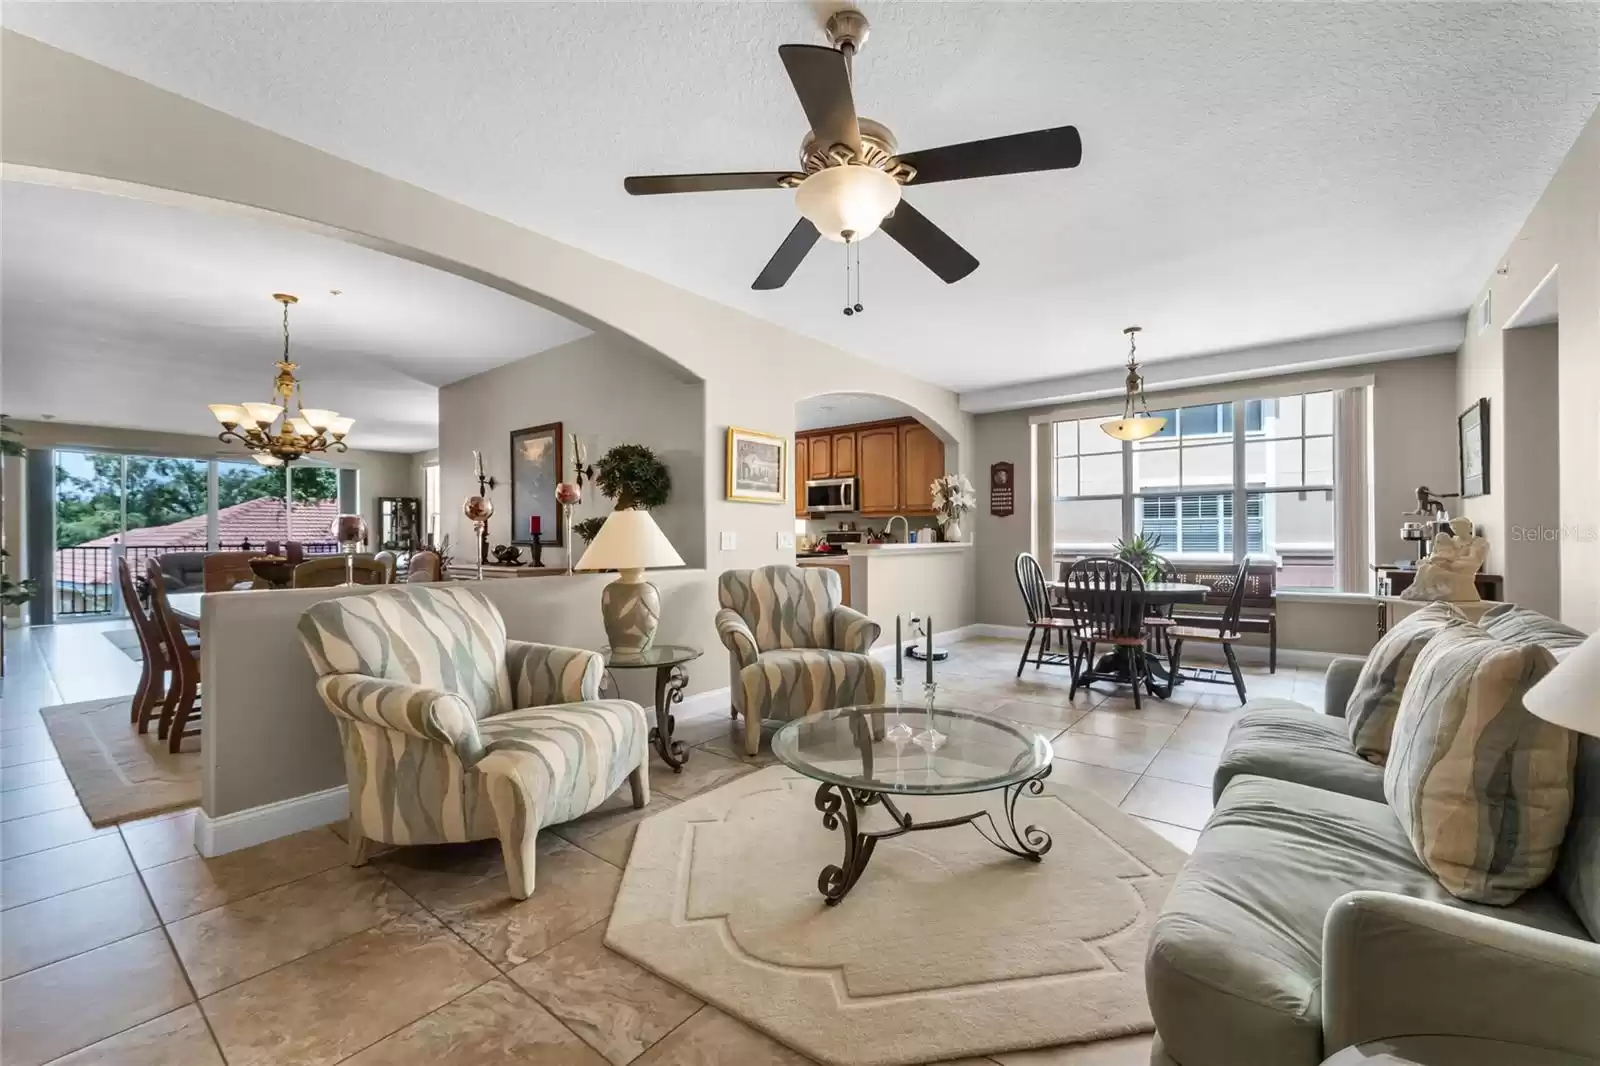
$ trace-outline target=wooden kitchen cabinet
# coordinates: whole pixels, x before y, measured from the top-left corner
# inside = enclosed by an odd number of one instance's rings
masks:
[[[931,483],[945,473],[943,441],[924,425],[912,421],[899,426],[900,462],[900,505],[905,514],[930,514],[933,510]]]
[[[797,436],[794,447],[794,504],[796,517],[803,517],[807,516],[806,503],[806,490],[805,485],[809,471],[808,447],[810,439]]]
[[[891,424],[883,426],[859,430],[856,435],[856,447],[858,467],[858,511],[864,515],[887,515],[899,512],[901,486],[900,445],[901,431],[899,426]]]
[[[837,478],[856,476],[858,474],[856,458],[857,433],[853,432],[831,434],[832,477]]]
[[[808,459],[809,478],[813,480],[827,479],[833,477],[831,434],[821,434],[809,438]]]

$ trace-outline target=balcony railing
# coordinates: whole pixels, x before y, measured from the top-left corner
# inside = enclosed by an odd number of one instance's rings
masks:
[[[191,544],[161,545],[92,545],[58,548],[55,552],[53,614],[58,618],[73,618],[121,615],[124,611],[116,576],[116,558],[126,556],[136,575],[142,574],[150,559],[173,552],[202,552],[204,547]],[[301,542],[307,556],[336,553],[339,549],[335,541]],[[222,543],[220,551],[263,550],[264,544],[251,543]]]

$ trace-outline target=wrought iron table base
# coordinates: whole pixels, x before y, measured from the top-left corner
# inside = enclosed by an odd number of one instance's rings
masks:
[[[1047,766],[1034,777],[1003,788],[1004,830],[988,809],[959,816],[917,823],[910,814],[900,811],[889,793],[854,789],[824,781],[815,794],[815,807],[822,813],[824,828],[843,831],[845,852],[843,865],[825,865],[818,878],[818,887],[828,905],[836,905],[851,890],[864,871],[878,842],[913,832],[970,825],[994,847],[1037,863],[1053,844],[1048,832],[1032,824],[1018,829],[1015,819],[1015,806],[1025,790],[1029,795],[1040,795],[1051,768]],[[860,830],[856,808],[880,804],[896,825],[890,829]]]
[[[688,757],[687,745],[673,739],[676,719],[671,710],[674,704],[681,703],[688,678],[687,672],[681,664],[657,667],[655,693],[656,725],[651,728],[649,738],[662,760],[676,773],[680,773]]]

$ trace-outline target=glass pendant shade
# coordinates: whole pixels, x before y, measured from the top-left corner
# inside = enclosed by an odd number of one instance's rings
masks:
[[[347,434],[353,425],[354,419],[347,417],[334,417],[328,422],[327,431],[336,438],[342,437]]]
[[[320,432],[327,429],[330,424],[337,416],[337,411],[323,409],[305,408],[300,411],[300,416],[315,430]]]
[[[318,433],[313,427],[308,420],[302,417],[294,417],[287,420],[288,427],[297,435],[304,437],[312,437]]]
[[[283,465],[283,460],[275,456],[263,453],[257,453],[252,456],[256,462],[265,467],[275,467]]]
[[[836,242],[845,242],[847,232],[851,242],[862,240],[877,230],[886,216],[897,206],[901,197],[901,186],[892,176],[877,168],[856,164],[849,164],[825,168],[810,175],[796,189],[796,205],[799,213],[811,222],[823,237]]]
[[[1119,419],[1103,423],[1100,428],[1107,434],[1116,439],[1127,441],[1136,441],[1145,439],[1161,431],[1168,421],[1165,417],[1144,415]]]
[[[244,409],[250,421],[260,424],[272,424],[283,412],[284,408],[276,404],[256,402],[254,403],[248,402],[241,405]]]
[[[247,421],[248,415],[243,405],[226,404],[211,404],[208,408],[222,425],[237,425]]]
[[[1124,441],[1136,441],[1148,438],[1160,432],[1167,424],[1167,418],[1150,415],[1144,396],[1143,382],[1136,356],[1136,337],[1142,328],[1138,326],[1129,326],[1123,331],[1129,340],[1129,345],[1123,414],[1121,418],[1101,423],[1100,428],[1110,437]]]

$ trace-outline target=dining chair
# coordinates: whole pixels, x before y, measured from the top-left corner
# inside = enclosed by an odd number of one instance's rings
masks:
[[[1108,557],[1091,557],[1075,561],[1067,571],[1063,591],[1079,654],[1073,657],[1083,665],[1074,669],[1068,698],[1075,696],[1077,687],[1103,680],[1132,683],[1135,708],[1141,708],[1140,684],[1156,694],[1144,648],[1146,640],[1145,583],[1138,569],[1124,560]],[[1111,645],[1114,658],[1122,661],[1127,675],[1099,670],[1095,657],[1098,645]]]
[[[1170,630],[1178,624],[1173,618],[1176,602],[1170,602],[1164,605],[1146,604],[1145,624],[1148,635],[1147,649],[1158,657],[1169,657],[1171,650]],[[1156,579],[1161,583],[1170,584],[1182,581],[1176,565],[1166,558],[1161,558],[1157,565],[1159,572]]]
[[[1028,618],[1029,632],[1016,673],[1019,678],[1033,651],[1035,637],[1039,642],[1034,662],[1036,669],[1045,664],[1068,666],[1076,674],[1076,658],[1071,619],[1056,615],[1040,563],[1031,553],[1023,552],[1017,555],[1014,564],[1015,575]],[[1051,648],[1058,633],[1067,650],[1065,655]]]
[[[1170,665],[1171,684],[1177,684],[1180,678],[1181,653],[1185,642],[1190,641],[1221,646],[1231,678],[1241,703],[1247,701],[1246,687],[1233,647],[1234,643],[1240,640],[1239,621],[1247,586],[1248,558],[1242,560],[1232,578],[1228,599],[1215,627],[1192,625],[1171,626],[1167,631],[1172,641]],[[1190,673],[1181,675],[1181,680],[1228,685],[1230,678],[1223,677],[1218,667],[1192,667]]]
[[[406,583],[438,582],[443,580],[441,556],[436,551],[422,550],[412,554],[409,561],[406,577]]]
[[[183,739],[200,734],[200,728],[188,729],[191,719],[197,719],[200,713],[201,660],[198,647],[188,643],[185,629],[178,621],[169,604],[167,591],[159,580],[159,565],[154,559],[149,562],[151,615],[170,653],[171,680],[158,727],[158,737],[167,740],[170,753],[179,753]]]
[[[381,563],[386,570],[385,584],[395,584],[399,556],[395,551],[386,549],[378,551],[373,557],[374,561]]]
[[[232,591],[242,584],[254,584],[256,576],[250,565],[250,560],[267,553],[255,550],[210,552],[205,555],[203,563],[203,591],[208,592]]]
[[[141,674],[131,705],[130,720],[140,734],[147,732],[150,721],[165,704],[167,695],[167,672],[174,667],[160,625],[143,605],[134,581],[132,566],[124,555],[117,560],[117,577],[141,653]]]
[[[341,554],[311,559],[295,567],[292,573],[292,588],[315,588],[343,586],[347,579],[347,562],[345,556]],[[389,570],[372,556],[359,555],[354,558],[352,567],[348,572],[353,574],[355,585],[381,585],[389,583]]]

